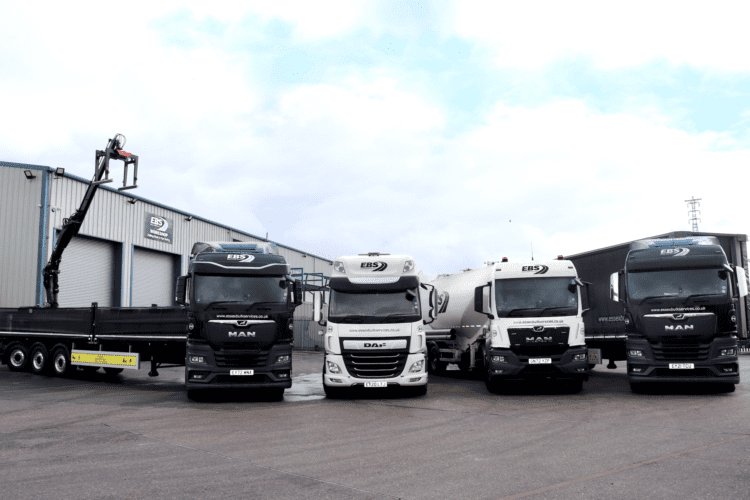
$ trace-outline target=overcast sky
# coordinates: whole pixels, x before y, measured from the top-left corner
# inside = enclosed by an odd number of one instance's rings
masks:
[[[369,2],[91,2],[4,2],[0,19],[0,160],[53,166],[90,179],[95,151],[118,131],[128,138],[126,149],[140,156],[139,188],[134,194],[307,251],[325,257],[373,251],[411,254],[426,274],[451,272],[505,256],[519,259],[545,259],[585,251],[674,230],[691,230],[685,199],[701,198],[701,232],[750,233],[747,203],[750,156],[750,11],[745,2],[433,2],[420,0]]]

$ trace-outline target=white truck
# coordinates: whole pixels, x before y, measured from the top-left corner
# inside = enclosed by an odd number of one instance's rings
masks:
[[[424,324],[436,317],[437,296],[434,287],[420,283],[413,258],[406,255],[393,255],[377,253],[355,255],[336,258],[329,283],[330,291],[327,320],[322,319],[321,294],[314,295],[314,319],[325,328],[324,337],[325,355],[323,373],[323,382],[326,395],[331,398],[342,397],[353,387],[374,388],[400,387],[411,388],[415,395],[425,395],[427,388],[427,352]]]
[[[440,373],[451,363],[457,363],[460,369],[479,372],[491,392],[497,392],[502,380],[539,378],[568,380],[572,392],[579,392],[590,371],[589,351],[585,344],[581,290],[586,284],[578,279],[574,265],[560,256],[558,260],[546,261],[509,262],[506,257],[500,262],[489,262],[483,267],[440,276],[431,281],[438,293],[438,318],[427,330],[429,372]],[[592,363],[600,362],[592,351]]]

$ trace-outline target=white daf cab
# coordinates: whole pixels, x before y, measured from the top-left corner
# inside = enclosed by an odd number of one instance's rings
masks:
[[[325,353],[323,376],[324,389],[328,397],[341,397],[350,389],[359,387],[370,390],[398,387],[411,388],[415,395],[422,395],[426,393],[428,379],[426,342],[424,324],[433,321],[438,313],[435,306],[437,297],[434,287],[421,283],[412,257],[405,255],[393,255],[377,253],[355,255],[336,258],[329,285],[330,297],[327,306],[327,320],[322,320],[321,294],[314,294],[314,319],[323,326]]]

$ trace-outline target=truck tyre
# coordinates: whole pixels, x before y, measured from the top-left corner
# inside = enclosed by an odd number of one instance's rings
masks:
[[[571,394],[577,394],[583,391],[583,380],[581,379],[575,379],[567,383],[569,392]]]
[[[285,390],[285,388],[269,388],[271,389],[267,389],[268,400],[271,401],[282,401]]]
[[[413,387],[412,390],[412,394],[414,397],[418,397],[425,396],[427,393],[427,384],[425,384],[425,385]]]
[[[34,374],[42,374],[46,372],[49,366],[49,352],[43,344],[37,343],[32,346],[29,352],[29,362],[31,370]]]
[[[115,376],[123,372],[124,369],[122,368],[104,367],[104,372],[109,376]]]
[[[67,347],[62,345],[58,345],[53,348],[51,357],[50,357],[52,372],[55,376],[64,376],[70,371],[70,356]]]
[[[346,395],[346,388],[336,387],[330,387],[324,384],[323,387],[324,387],[324,391],[327,398],[332,399],[343,399]]]
[[[9,370],[18,372],[23,371],[28,367],[28,350],[23,344],[13,344],[7,351],[6,360]]]
[[[448,363],[440,360],[440,353],[439,348],[434,344],[430,349],[428,357],[428,373],[437,374],[442,374],[446,370]]]

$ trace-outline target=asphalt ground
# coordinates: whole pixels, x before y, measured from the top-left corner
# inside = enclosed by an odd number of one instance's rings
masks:
[[[412,498],[461,499],[599,499],[750,498],[750,376],[731,394],[719,394],[700,386],[667,386],[651,394],[632,394],[627,384],[623,361],[615,371],[598,364],[581,394],[566,394],[564,388],[541,384],[521,385],[503,395],[489,394],[483,383],[451,370],[444,376],[431,376],[428,396],[411,398],[399,393],[366,392],[350,400],[327,400],[321,384],[322,353],[294,353],[293,387],[287,391],[283,402],[269,402],[254,394],[224,393],[199,404],[186,399],[182,368],[162,368],[158,378],[148,378],[147,369],[111,377],[80,372],[64,379],[12,372],[0,366],[0,496],[3,500],[49,498],[72,499],[192,499],[196,498],[289,499],[307,498],[354,499]],[[750,356],[742,355],[741,373],[750,374]]]

